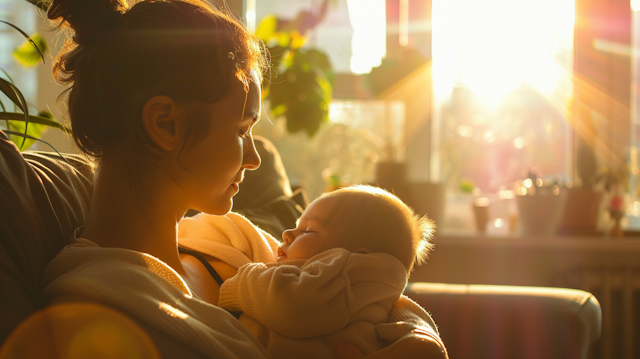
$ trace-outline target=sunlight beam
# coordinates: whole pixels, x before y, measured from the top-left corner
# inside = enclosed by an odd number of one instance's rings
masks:
[[[372,68],[380,65],[382,60],[386,55],[386,5],[385,0],[347,0],[348,11],[351,24],[354,30],[352,41],[352,52],[350,66],[351,71],[356,74],[365,74],[370,72]]]
[[[457,82],[462,82],[477,94],[492,95],[504,95],[526,81],[545,93],[552,92],[560,76],[555,56],[560,51],[567,51],[572,48],[574,19],[574,0],[433,0],[433,42],[434,76],[440,78],[435,81],[444,83],[436,87],[449,89]]]

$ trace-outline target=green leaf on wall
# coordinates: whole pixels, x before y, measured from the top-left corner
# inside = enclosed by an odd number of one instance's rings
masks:
[[[30,122],[28,125],[27,135],[36,138],[40,138],[42,134],[47,126],[42,124],[38,124]],[[28,138],[25,141],[22,137],[10,135],[10,139],[16,144],[21,151],[29,149],[36,141]],[[25,122],[11,121],[8,125],[8,130],[16,132],[25,134]]]
[[[40,138],[45,129],[49,127],[53,127],[64,131],[68,130],[56,120],[50,112],[45,110],[38,113],[38,116],[29,115],[30,119],[28,125],[27,135],[36,138]],[[23,114],[15,113],[8,113],[0,112],[0,120],[7,120],[7,130],[25,134],[25,124]],[[13,135],[9,135],[10,139],[17,145],[20,150],[27,150],[37,141],[36,140]]]
[[[35,33],[30,37],[33,43],[26,41],[15,50],[14,49],[13,55],[17,62],[26,67],[31,67],[35,66],[40,62],[42,58],[40,54],[33,46],[35,44],[43,55],[48,49],[48,45],[40,33]]]

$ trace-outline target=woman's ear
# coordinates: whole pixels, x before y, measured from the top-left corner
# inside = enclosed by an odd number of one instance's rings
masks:
[[[155,96],[148,100],[145,105],[142,112],[142,119],[145,129],[156,145],[164,149],[171,151],[178,147],[182,140],[180,131],[184,116],[183,112],[169,96]]]

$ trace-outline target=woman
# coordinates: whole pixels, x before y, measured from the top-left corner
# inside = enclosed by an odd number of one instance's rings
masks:
[[[53,0],[47,16],[74,32],[54,63],[54,74],[58,80],[71,86],[67,94],[73,138],[81,149],[98,160],[97,175],[89,218],[76,243],[62,251],[44,272],[45,296],[55,303],[78,301],[98,302],[128,314],[148,332],[163,356],[209,356],[266,357],[265,352],[242,326],[223,310],[202,302],[217,303],[218,286],[203,263],[189,255],[179,254],[176,239],[177,224],[189,208],[221,216],[229,211],[245,172],[261,165],[253,143],[251,130],[259,118],[262,76],[269,68],[268,55],[261,44],[237,21],[198,0],[164,1],[142,1],[130,8],[123,0]],[[384,357],[432,351],[443,356],[443,347],[428,328],[420,328],[376,356]],[[232,276],[235,269],[209,257],[223,278]],[[343,357],[359,357],[348,344],[338,350]]]

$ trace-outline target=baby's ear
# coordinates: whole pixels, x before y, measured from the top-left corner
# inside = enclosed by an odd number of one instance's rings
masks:
[[[369,254],[373,252],[369,249],[364,247],[360,247],[351,252],[354,252],[352,253],[365,254]]]

